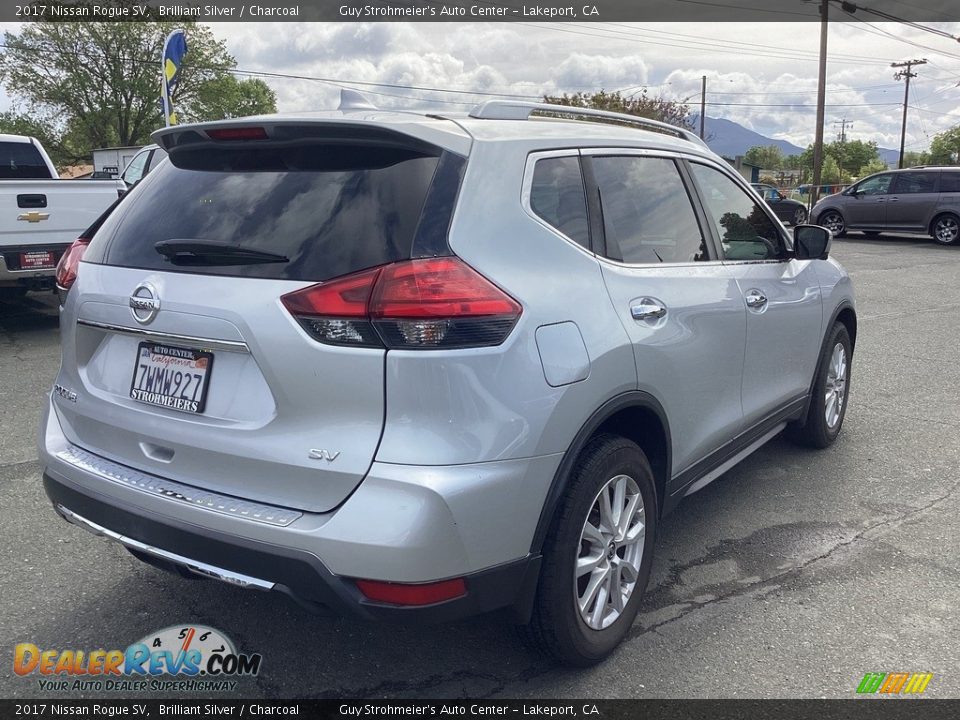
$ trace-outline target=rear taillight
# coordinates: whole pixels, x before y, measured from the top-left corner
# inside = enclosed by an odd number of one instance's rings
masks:
[[[76,280],[80,261],[89,244],[90,240],[85,238],[77,238],[62,256],[57,266],[56,273],[56,282],[59,287],[64,290],[69,290]]]
[[[405,349],[443,349],[498,345],[506,338],[522,312],[521,305],[457,257],[443,257],[404,261],[364,271],[305,288],[282,297],[281,301],[314,339],[330,344]]]

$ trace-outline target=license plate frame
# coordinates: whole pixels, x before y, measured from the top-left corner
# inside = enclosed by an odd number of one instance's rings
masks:
[[[35,250],[31,251],[23,251],[19,253],[20,270],[35,270],[52,269],[56,267],[57,263],[56,253],[51,250]]]
[[[214,360],[213,352],[149,341],[138,343],[129,393],[130,399],[144,404],[199,416],[205,411]],[[177,372],[183,373],[173,393],[163,391],[173,385]],[[155,360],[156,356],[171,359],[166,362]],[[169,383],[165,382],[169,370],[171,379]],[[196,370],[202,370],[199,381]],[[204,365],[197,365],[201,361],[205,361]],[[183,396],[190,390],[189,397]],[[190,375],[191,379],[187,380],[185,375]],[[154,383],[159,383],[159,387],[154,387]],[[158,379],[159,370],[163,371]],[[147,384],[148,374],[151,380]]]

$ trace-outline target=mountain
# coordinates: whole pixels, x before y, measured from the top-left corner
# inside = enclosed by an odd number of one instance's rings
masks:
[[[708,144],[711,149],[722,156],[730,158],[745,154],[748,149],[755,146],[768,146],[773,145],[779,147],[785,156],[801,154],[805,149],[784,140],[774,139],[751,130],[731,120],[706,116],[705,129]],[[899,150],[878,148],[881,160],[891,167],[896,166],[899,156]],[[692,115],[691,120],[694,129],[699,129],[699,115]]]
[[[779,140],[768,137],[744,127],[734,121],[706,116],[705,133],[708,145],[713,151],[722,156],[733,158],[739,155],[744,155],[749,148],[756,146],[767,146],[774,145],[780,148],[785,156],[801,154],[804,149],[784,140]],[[691,117],[694,128],[699,129],[699,114]]]

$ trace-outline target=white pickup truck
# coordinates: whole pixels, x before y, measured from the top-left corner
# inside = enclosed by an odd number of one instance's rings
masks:
[[[125,192],[126,186],[122,180],[58,180],[55,168],[39,142],[31,137],[0,134],[0,298],[22,295],[29,290],[54,289],[56,264],[70,244]]]

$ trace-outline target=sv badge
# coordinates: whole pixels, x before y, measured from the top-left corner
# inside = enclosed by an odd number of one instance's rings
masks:
[[[328,462],[332,462],[340,455],[340,451],[332,453],[326,450],[316,449],[311,449],[309,452],[308,457],[313,460],[325,460]]]

